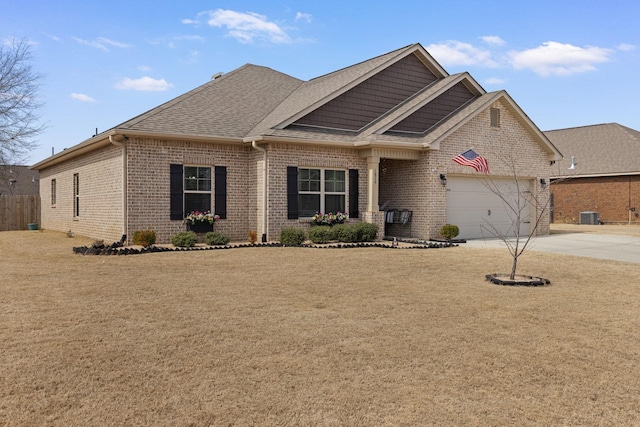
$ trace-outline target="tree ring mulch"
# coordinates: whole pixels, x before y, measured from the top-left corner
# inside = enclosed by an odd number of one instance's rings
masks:
[[[489,274],[485,276],[486,280],[494,284],[500,285],[515,286],[541,286],[550,285],[550,281],[547,279],[539,277],[522,275],[516,275],[512,281],[509,274],[499,273],[495,273],[493,274]]]

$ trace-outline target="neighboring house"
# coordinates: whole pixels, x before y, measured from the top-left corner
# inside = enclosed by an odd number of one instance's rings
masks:
[[[365,221],[379,224],[381,233],[426,238],[437,237],[443,224],[455,222],[461,228],[460,238],[480,237],[485,219],[498,221],[503,204],[481,184],[484,175],[450,160],[470,148],[488,159],[492,178],[508,180],[513,171],[496,159],[514,146],[518,154],[514,161],[523,184],[544,196],[550,194],[540,179],[550,179],[550,163],[561,157],[559,152],[505,91],[487,93],[468,73],[449,75],[420,44],[414,44],[305,82],[263,66],[244,65],[170,101],[32,166],[41,173],[42,227],[70,231],[96,238],[118,240],[123,233],[131,236],[136,230],[153,229],[162,243],[185,228],[183,219],[188,211],[210,209],[221,217],[214,228],[237,240],[246,240],[247,230],[256,230],[263,240],[278,240],[282,227],[307,227],[316,211],[348,211],[351,221]],[[387,225],[385,210],[406,210]],[[548,233],[548,220],[538,232]]]
[[[28,166],[10,165],[0,165],[0,195],[39,195],[39,175],[38,171],[30,169]]]
[[[552,166],[553,222],[566,223],[639,223],[640,199],[640,132],[616,123],[609,123],[581,127],[548,131],[544,133],[566,157]],[[573,161],[574,167],[569,170]]]

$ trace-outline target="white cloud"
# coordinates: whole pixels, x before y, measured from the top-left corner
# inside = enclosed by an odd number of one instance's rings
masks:
[[[636,46],[631,44],[626,43],[622,43],[617,46],[617,49],[623,51],[632,51],[636,49]]]
[[[506,83],[506,80],[499,78],[495,77],[491,77],[484,80],[484,83],[488,85],[501,85]]]
[[[69,96],[73,99],[83,102],[95,103],[96,101],[95,99],[85,94],[79,93],[73,93]]]
[[[452,40],[427,46],[426,49],[436,60],[444,66],[471,65],[480,65],[488,67],[497,67],[498,65],[492,58],[492,53],[488,50],[476,48],[470,44]]]
[[[105,37],[100,37],[95,40],[87,40],[79,38],[74,36],[73,38],[77,43],[88,46],[100,49],[106,52],[110,51],[109,50],[108,46],[122,48],[127,48],[131,47],[131,45],[124,43],[119,42]]]
[[[569,75],[591,71],[595,70],[595,64],[609,61],[612,51],[608,49],[596,47],[588,47],[582,48],[568,44],[564,44],[556,42],[546,42],[535,48],[522,51],[513,51],[509,52],[510,61],[512,66],[516,69],[529,69],[542,76],[561,75]]]
[[[227,35],[236,39],[242,43],[251,43],[257,40],[262,40],[274,43],[289,43],[291,40],[288,34],[277,24],[268,20],[266,16],[250,12],[245,13],[221,9],[203,12],[199,15],[205,15],[208,17],[207,24],[213,27],[225,27],[228,31]],[[183,20],[183,22],[190,23],[194,22],[190,20]]]
[[[304,20],[305,21],[308,23],[312,22],[312,15],[307,13],[297,12],[295,18],[296,21]]]
[[[481,37],[481,39],[485,43],[490,45],[501,46],[505,45],[506,43],[503,39],[498,36],[485,36]]]
[[[164,91],[174,86],[163,79],[154,79],[150,77],[146,76],[138,79],[124,78],[115,84],[115,88],[125,90],[150,91]]]

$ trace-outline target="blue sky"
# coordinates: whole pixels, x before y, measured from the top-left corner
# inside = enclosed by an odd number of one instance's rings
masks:
[[[505,89],[542,130],[616,122],[640,131],[640,33],[637,29],[640,4],[637,0],[581,1],[545,0],[532,2],[452,0],[446,2],[402,0],[393,2],[333,0],[317,1],[188,1],[0,0],[0,43],[15,37],[27,39],[31,43],[34,70],[41,75],[42,121],[48,126],[38,139],[41,148],[33,152],[29,163],[34,163],[75,144],[112,127],[207,82],[215,72],[228,72],[248,62],[269,67],[304,81],[413,43],[421,43],[450,74],[466,70],[488,91]]]

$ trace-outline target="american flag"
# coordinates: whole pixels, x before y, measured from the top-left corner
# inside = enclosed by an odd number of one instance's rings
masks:
[[[489,169],[487,160],[481,156],[472,149],[470,149],[452,159],[455,162],[461,165],[465,166],[469,166],[473,168],[477,171],[485,174],[489,174]]]

